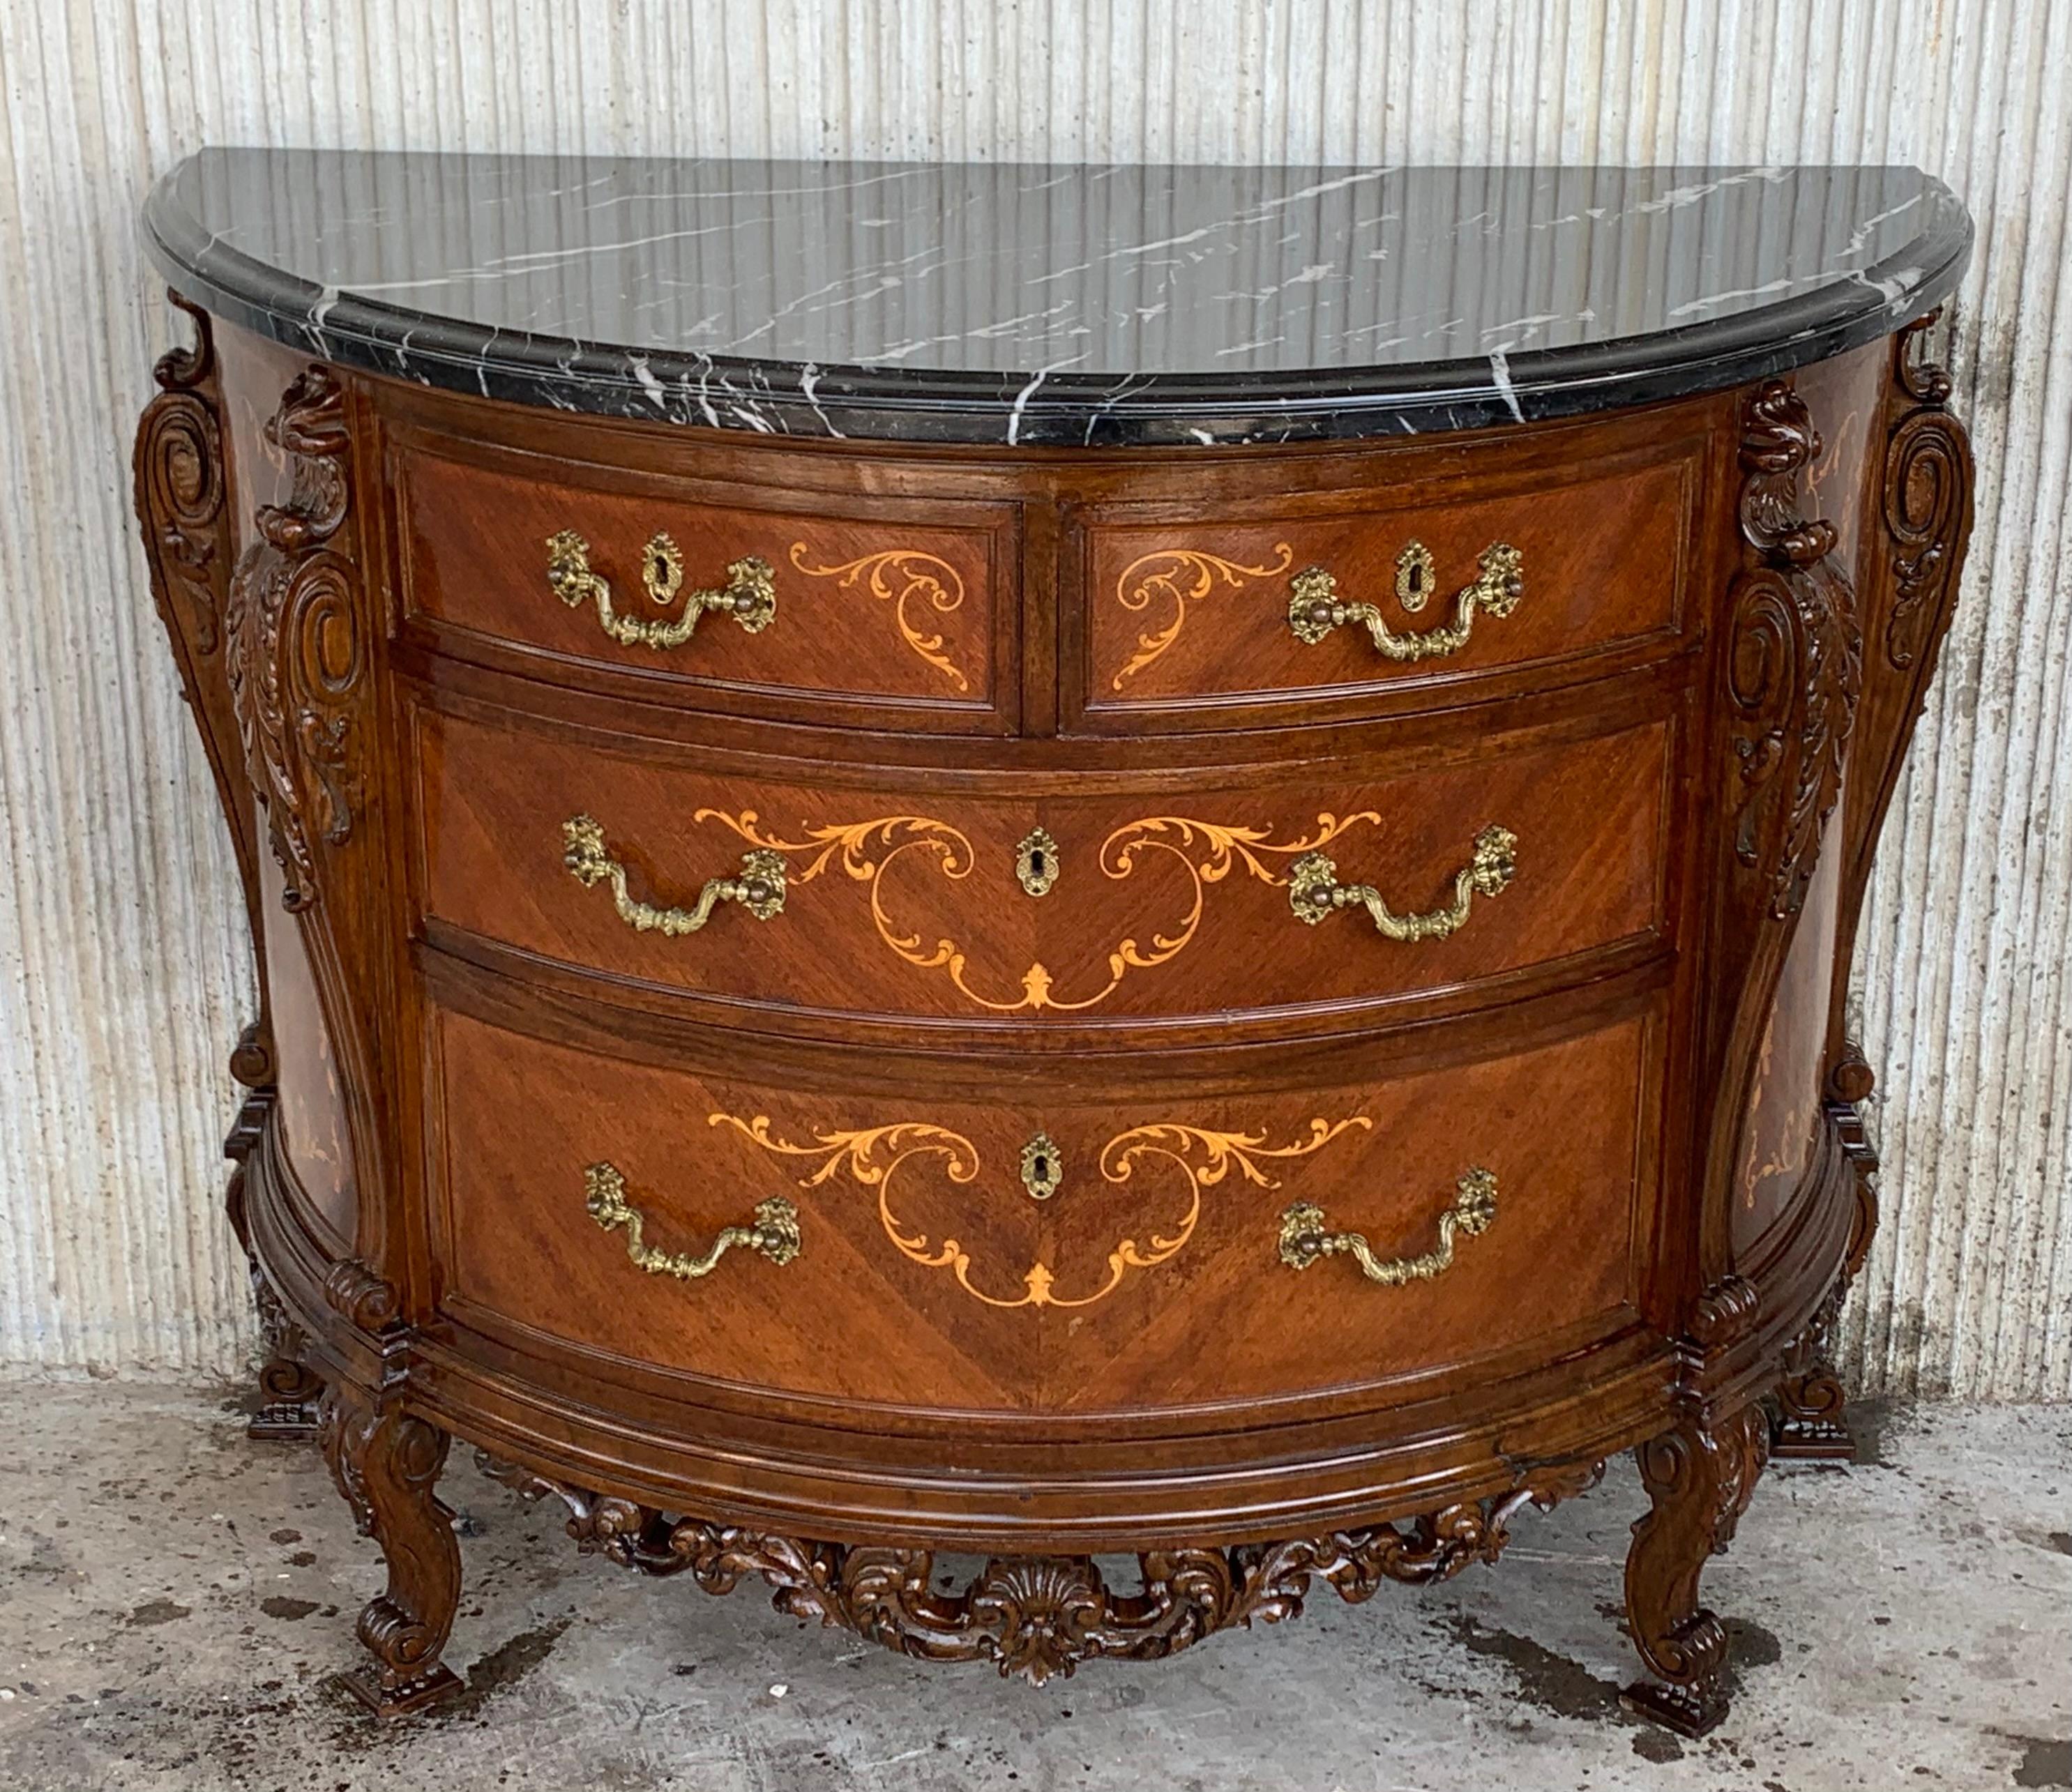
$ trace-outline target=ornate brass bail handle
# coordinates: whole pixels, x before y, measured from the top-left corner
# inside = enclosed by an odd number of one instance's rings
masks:
[[[1493,825],[1483,828],[1474,839],[1473,857],[1456,873],[1454,899],[1449,906],[1421,914],[1397,914],[1371,886],[1338,884],[1335,861],[1321,852],[1306,854],[1290,866],[1289,886],[1291,907],[1297,919],[1314,927],[1337,910],[1356,906],[1366,907],[1381,935],[1394,942],[1408,943],[1446,938],[1466,924],[1475,896],[1497,897],[1507,887],[1515,873],[1517,837],[1506,828]]]
[[[1355,623],[1366,629],[1376,651],[1390,661],[1408,662],[1457,653],[1469,643],[1478,612],[1500,618],[1511,614],[1523,594],[1522,555],[1516,548],[1499,542],[1486,548],[1478,557],[1479,575],[1455,596],[1451,619],[1421,631],[1393,631],[1375,604],[1340,602],[1335,576],[1322,566],[1310,566],[1290,579],[1288,618],[1291,631],[1304,643],[1315,645],[1337,627]],[[1433,558],[1428,549],[1412,540],[1397,557],[1396,595],[1403,610],[1413,614],[1423,609],[1432,590]]]
[[[1437,1277],[1453,1264],[1457,1235],[1479,1235],[1488,1229],[1496,1215],[1497,1182],[1493,1172],[1475,1166],[1460,1176],[1454,1203],[1439,1218],[1439,1244],[1422,1256],[1383,1260],[1377,1256],[1366,1238],[1357,1231],[1327,1232],[1322,1209],[1310,1203],[1292,1204],[1282,1215],[1279,1242],[1279,1259],[1291,1269],[1303,1270],[1326,1256],[1351,1255],[1367,1279],[1391,1288]]]
[[[787,862],[779,853],[759,849],[742,854],[741,875],[708,879],[691,907],[658,907],[631,897],[626,867],[606,853],[602,825],[589,815],[578,815],[564,823],[565,865],[586,889],[608,880],[619,915],[635,931],[659,931],[668,937],[688,934],[703,929],[716,908],[723,902],[738,902],[755,919],[767,922],[783,912],[787,888]]]
[[[594,602],[602,631],[621,644],[667,651],[689,640],[708,610],[729,615],[750,634],[759,633],[774,619],[776,606],[774,573],[767,562],[756,557],[742,557],[729,565],[727,583],[719,590],[693,590],[683,597],[681,610],[672,618],[649,619],[622,614],[615,607],[609,582],[591,569],[587,540],[574,530],[562,530],[548,539],[548,581],[550,589],[571,608]],[[664,607],[676,600],[684,584],[684,565],[681,553],[668,533],[658,532],[646,544],[642,554],[642,581],[652,602]]]
[[[668,1253],[643,1243],[644,1216],[626,1200],[624,1176],[606,1161],[588,1165],[585,1172],[587,1211],[602,1231],[626,1230],[627,1258],[644,1272],[689,1280],[709,1275],[724,1255],[737,1247],[748,1248],[781,1268],[799,1256],[801,1243],[796,1207],[787,1198],[775,1197],[756,1204],[750,1224],[722,1227],[705,1252]]]

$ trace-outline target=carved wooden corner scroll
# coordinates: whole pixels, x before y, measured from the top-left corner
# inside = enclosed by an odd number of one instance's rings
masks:
[[[1844,760],[1863,685],[1862,643],[1851,586],[1830,558],[1836,534],[1832,524],[1797,514],[1799,476],[1822,446],[1803,401],[1781,380],[1764,384],[1748,402],[1741,450],[1740,524],[1753,561],[1736,582],[1730,604],[1726,676],[1732,743],[1728,808],[1735,818],[1734,861],[1769,920],[1787,921],[1799,913],[1814,872],[1825,826],[1842,791]]]
[[[360,799],[365,743],[357,738],[355,699],[366,672],[353,558],[339,534],[347,518],[349,436],[341,387],[325,368],[313,365],[290,386],[265,434],[292,467],[293,491],[285,504],[262,506],[254,520],[261,537],[240,560],[228,596],[229,683],[249,776],[265,806],[272,849],[284,875],[286,906],[298,910],[316,901],[319,883],[310,845],[313,833],[335,847],[350,838]]]
[[[158,360],[153,372],[160,390],[141,414],[134,451],[134,498],[145,548],[154,601],[173,651],[185,699],[192,710],[235,849],[255,939],[260,926],[257,825],[242,776],[242,756],[224,651],[229,588],[235,551],[217,361],[208,314],[173,294],[170,302],[193,320],[196,343],[191,350],[175,347]],[[248,1088],[269,1087],[275,1075],[264,965],[259,976],[260,1013],[231,1058],[232,1075]]]

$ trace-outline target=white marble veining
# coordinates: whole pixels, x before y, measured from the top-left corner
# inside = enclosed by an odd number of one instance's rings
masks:
[[[228,150],[202,151],[166,178],[146,208],[150,245],[170,279],[191,297],[279,340],[349,364],[496,397],[723,430],[1018,444],[1192,444],[1415,432],[1560,416],[1728,384],[1856,346],[1929,310],[1961,273],[1970,222],[1947,187],[1909,167],[1241,167],[555,158]]]

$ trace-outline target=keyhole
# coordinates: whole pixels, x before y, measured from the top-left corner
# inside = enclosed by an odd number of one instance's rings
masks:
[[[1421,564],[1414,563],[1407,569],[1406,580],[1408,593],[1412,595],[1421,595],[1424,590],[1424,573]]]
[[[1034,1179],[1039,1183],[1047,1182],[1050,1174],[1048,1158],[1039,1154],[1032,1161],[1032,1170]]]
[[[1046,857],[1040,848],[1032,852],[1030,862],[1032,876],[1040,881],[1046,873]]]

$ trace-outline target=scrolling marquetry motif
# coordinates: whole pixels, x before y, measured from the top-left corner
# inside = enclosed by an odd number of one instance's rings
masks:
[[[1453,1504],[1406,1522],[1266,1544],[1141,1551],[1137,1592],[1110,1588],[1097,1562],[1087,1556],[994,1556],[960,1590],[939,1587],[935,1553],[927,1549],[821,1543],[680,1517],[552,1481],[516,1465],[478,1457],[483,1471],[530,1498],[553,1494],[569,1509],[568,1531],[580,1549],[654,1576],[688,1574],[703,1591],[724,1595],[753,1577],[773,1588],[779,1612],[848,1630],[910,1658],[935,1663],[992,1662],[1004,1678],[1019,1674],[1039,1685],[1092,1659],[1161,1660],[1222,1630],[1294,1618],[1318,1580],[1350,1603],[1365,1602],[1388,1580],[1417,1586],[1448,1580],[1475,1563],[1494,1564],[1509,1542],[1511,1522],[1527,1504],[1544,1510],[1596,1484],[1601,1463],[1536,1470],[1504,1494]]]
[[[313,365],[291,384],[265,433],[292,466],[293,489],[286,504],[262,506],[255,520],[261,539],[245,553],[230,586],[228,681],[250,780],[266,807],[271,847],[284,874],[284,905],[298,911],[316,901],[318,885],[311,834],[336,847],[350,838],[361,797],[366,745],[356,738],[353,709],[368,665],[356,606],[356,568],[339,538],[347,514],[350,438],[341,386],[325,368]]]
[[[767,1115],[748,1119],[715,1112],[708,1124],[732,1128],[772,1154],[820,1161],[800,1182],[801,1188],[818,1188],[843,1173],[860,1186],[877,1190],[879,1222],[888,1239],[906,1258],[925,1268],[948,1269],[964,1293],[987,1306],[1000,1309],[1082,1308],[1094,1305],[1114,1292],[1130,1271],[1151,1269],[1177,1256],[1190,1239],[1200,1217],[1203,1190],[1223,1182],[1234,1168],[1244,1180],[1264,1190],[1278,1186],[1260,1162],[1305,1157],[1351,1128],[1370,1128],[1372,1123],[1362,1116],[1334,1123],[1314,1118],[1307,1136],[1286,1146],[1268,1146],[1262,1136],[1214,1131],[1175,1123],[1141,1125],[1112,1136],[1098,1157],[1101,1174],[1112,1184],[1128,1182],[1147,1159],[1162,1160],[1178,1171],[1190,1190],[1186,1210],[1168,1228],[1118,1240],[1107,1256],[1105,1279],[1087,1292],[1059,1294],[1053,1268],[1039,1260],[1024,1271],[1018,1294],[990,1292],[973,1278],[971,1256],[954,1236],[935,1243],[899,1220],[892,1206],[892,1184],[902,1166],[915,1158],[938,1157],[944,1176],[960,1186],[975,1182],[981,1166],[977,1148],[964,1135],[931,1123],[906,1121],[861,1130],[816,1132],[811,1145],[794,1144],[776,1135]]]
[[[1833,525],[1798,514],[1799,475],[1819,454],[1821,444],[1803,401],[1782,381],[1770,381],[1748,401],[1741,446],[1741,528],[1757,562],[1737,581],[1732,601],[1726,690],[1733,719],[1729,809],[1736,814],[1735,857],[1759,890],[1767,914],[1780,921],[1797,914],[1813,875],[1824,828],[1841,791],[1846,750],[1862,688],[1862,644],[1851,586],[1829,557],[1836,541]]]
[[[901,638],[915,655],[950,679],[960,691],[969,691],[969,680],[945,651],[945,639],[909,614],[909,603],[947,616],[961,609],[966,592],[962,577],[947,561],[913,548],[884,550],[836,565],[808,565],[809,545],[797,540],[787,550],[791,565],[808,577],[834,578],[839,589],[856,589],[860,578],[872,597],[890,605]]]
[[[787,874],[787,887],[810,884],[833,865],[868,890],[869,910],[878,937],[896,954],[921,969],[942,970],[963,997],[990,1013],[1090,1010],[1112,995],[1132,971],[1154,968],[1177,958],[1194,939],[1205,912],[1207,888],[1240,869],[1271,887],[1286,887],[1289,877],[1268,860],[1295,860],[1315,851],[1355,825],[1381,826],[1378,812],[1318,815],[1313,831],[1293,841],[1275,843],[1269,830],[1173,816],[1139,818],[1111,832],[1097,857],[1101,871],[1113,882],[1128,879],[1145,852],[1166,853],[1182,867],[1190,881],[1191,900],[1178,918],[1149,931],[1147,944],[1136,929],[1116,939],[1107,955],[1105,981],[1089,990],[1058,994],[1054,972],[1040,961],[1028,966],[1013,994],[990,994],[972,981],[968,957],[955,939],[939,935],[931,944],[924,932],[900,925],[882,902],[881,880],[899,856],[916,850],[931,853],[944,878],[959,882],[971,873],[976,856],[970,838],[948,823],[925,816],[898,816],[801,828],[802,840],[787,840],[767,830],[756,812],[699,809],[693,820],[719,822],[758,850],[808,857],[802,869]]]
[[[1272,577],[1287,573],[1293,563],[1294,552],[1290,543],[1276,543],[1276,562],[1269,565],[1249,565],[1197,549],[1163,549],[1139,557],[1124,569],[1116,581],[1116,598],[1122,607],[1136,614],[1171,612],[1166,625],[1141,635],[1133,657],[1112,677],[1112,689],[1120,692],[1126,682],[1163,656],[1183,631],[1190,605],[1210,597],[1219,582],[1231,590],[1240,589],[1248,580]]]

